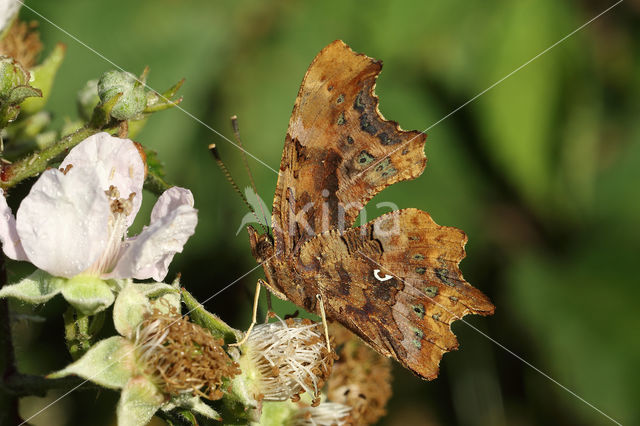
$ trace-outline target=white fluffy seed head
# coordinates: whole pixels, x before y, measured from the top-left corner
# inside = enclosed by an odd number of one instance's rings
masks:
[[[294,416],[288,424],[292,426],[305,426],[309,425],[320,426],[329,426],[336,425],[338,426],[347,425],[351,408],[343,404],[330,402],[324,402],[316,407],[311,406],[302,408],[296,412]]]
[[[245,345],[246,354],[255,366],[259,377],[256,391],[260,398],[269,401],[283,401],[291,398],[296,399],[300,393],[307,392],[315,398],[319,393],[320,389],[329,375],[335,357],[328,350],[321,323],[314,323],[309,320],[289,319],[265,324],[257,325],[249,336]]]

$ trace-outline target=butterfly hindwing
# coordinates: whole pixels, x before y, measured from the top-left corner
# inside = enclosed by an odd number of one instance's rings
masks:
[[[376,79],[381,69],[381,62],[362,54],[357,54],[341,41],[337,40],[326,47],[317,55],[305,75],[293,109],[285,142],[273,207],[275,254],[295,252],[307,239],[330,229],[349,229],[359,212],[372,197],[386,187],[396,182],[417,177],[423,172],[426,162],[424,152],[425,134],[415,131],[402,131],[396,122],[385,120],[378,110],[378,99],[374,93]]]
[[[430,379],[437,377],[439,361],[444,353],[457,348],[457,341],[450,326],[453,321],[471,313],[485,315],[493,314],[494,307],[486,296],[465,281],[458,266],[465,254],[466,235],[456,228],[437,225],[426,212],[415,209],[407,209],[389,213],[361,227],[342,232],[334,231],[326,232],[307,242],[300,250],[299,267],[300,274],[314,280],[325,301],[328,316],[340,322],[363,339],[379,352],[393,357],[420,376]]]

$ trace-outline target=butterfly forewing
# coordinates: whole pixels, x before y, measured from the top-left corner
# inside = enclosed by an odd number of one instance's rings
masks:
[[[424,169],[426,162],[424,151],[425,134],[415,131],[402,131],[395,122],[385,120],[378,110],[378,100],[374,93],[375,81],[381,69],[381,63],[365,55],[353,52],[346,44],[338,40],[325,47],[312,62],[303,80],[293,111],[287,132],[273,208],[274,239],[276,253],[289,253],[299,248],[300,244],[317,234],[332,229],[349,229],[359,212],[371,198],[385,187],[401,180],[412,179],[420,175]]]

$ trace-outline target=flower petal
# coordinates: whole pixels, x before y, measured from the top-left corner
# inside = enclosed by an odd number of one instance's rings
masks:
[[[188,239],[194,232],[197,222],[197,210],[193,208],[193,197],[190,191],[182,188],[173,187],[163,193],[152,210],[152,221],[138,236],[128,239],[119,261],[109,277],[118,278],[130,277],[138,279],[152,278],[157,281],[162,281],[168,272],[168,267],[175,253],[181,252],[184,245]]]
[[[17,233],[16,227],[15,218],[9,207],[3,194],[3,191],[0,187],[0,240],[2,244],[2,248],[6,256],[15,260],[28,260]]]
[[[109,307],[114,301],[115,297],[109,285],[104,281],[97,277],[89,275],[77,275],[67,281],[62,289],[62,295],[71,305],[86,315],[93,315]]]
[[[151,419],[157,410],[161,407],[164,402],[164,398],[155,385],[143,376],[138,376],[131,379],[123,389],[120,398],[117,409],[118,426],[133,426],[146,425]]]
[[[150,223],[152,225],[156,222],[162,220],[162,218],[167,216],[174,210],[183,205],[193,207],[194,203],[194,199],[190,190],[183,188],[174,186],[164,191],[158,199],[151,212]]]
[[[22,5],[22,1],[12,0],[7,0],[0,2],[0,33],[4,32],[4,31],[13,20],[13,19]]]
[[[123,388],[131,378],[135,367],[134,352],[134,346],[131,342],[120,336],[113,336],[97,343],[93,346],[78,360],[59,371],[48,375],[47,378],[56,378],[65,377],[72,374],[84,378],[104,387],[115,389]]]
[[[46,302],[59,293],[60,293],[67,280],[62,278],[54,277],[41,270],[36,271],[16,284],[3,286],[0,290],[0,298],[7,297],[15,298],[31,304],[38,304]]]
[[[101,190],[107,190],[112,185],[119,189],[120,197],[126,198],[132,193],[136,194],[133,199],[133,208],[127,219],[128,226],[132,223],[140,207],[142,200],[142,191],[145,175],[145,164],[136,145],[130,139],[121,139],[102,132],[89,137],[72,149],[59,167],[65,169],[70,163],[73,168],[80,167],[87,167],[96,171],[100,180],[99,186]]]
[[[23,247],[28,258],[33,264],[55,276],[72,277],[87,269],[100,255],[105,249],[108,237],[109,202],[104,192],[100,187],[96,173],[86,168],[71,169],[65,174],[55,169],[46,170],[32,187],[30,192],[22,202],[17,212],[16,227]]]

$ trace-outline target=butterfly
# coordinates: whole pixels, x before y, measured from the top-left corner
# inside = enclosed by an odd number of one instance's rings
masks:
[[[327,318],[338,322],[357,335],[379,353],[393,358],[422,378],[430,380],[436,378],[443,353],[458,348],[457,340],[451,329],[451,323],[467,314],[491,315],[495,308],[484,294],[465,281],[458,265],[465,255],[466,234],[457,228],[437,225],[427,212],[411,208],[391,212],[359,227],[354,227],[355,220],[368,201],[388,185],[420,176],[426,165],[424,150],[426,134],[416,131],[403,131],[396,122],[385,120],[378,109],[378,99],[374,92],[375,83],[382,66],[381,62],[353,50],[339,39],[324,48],[311,63],[304,77],[294,106],[285,141],[273,205],[271,222],[273,234],[259,234],[252,226],[248,226],[252,255],[262,264],[266,277],[264,284],[272,293],[313,313],[320,313],[318,296],[322,299]]]

